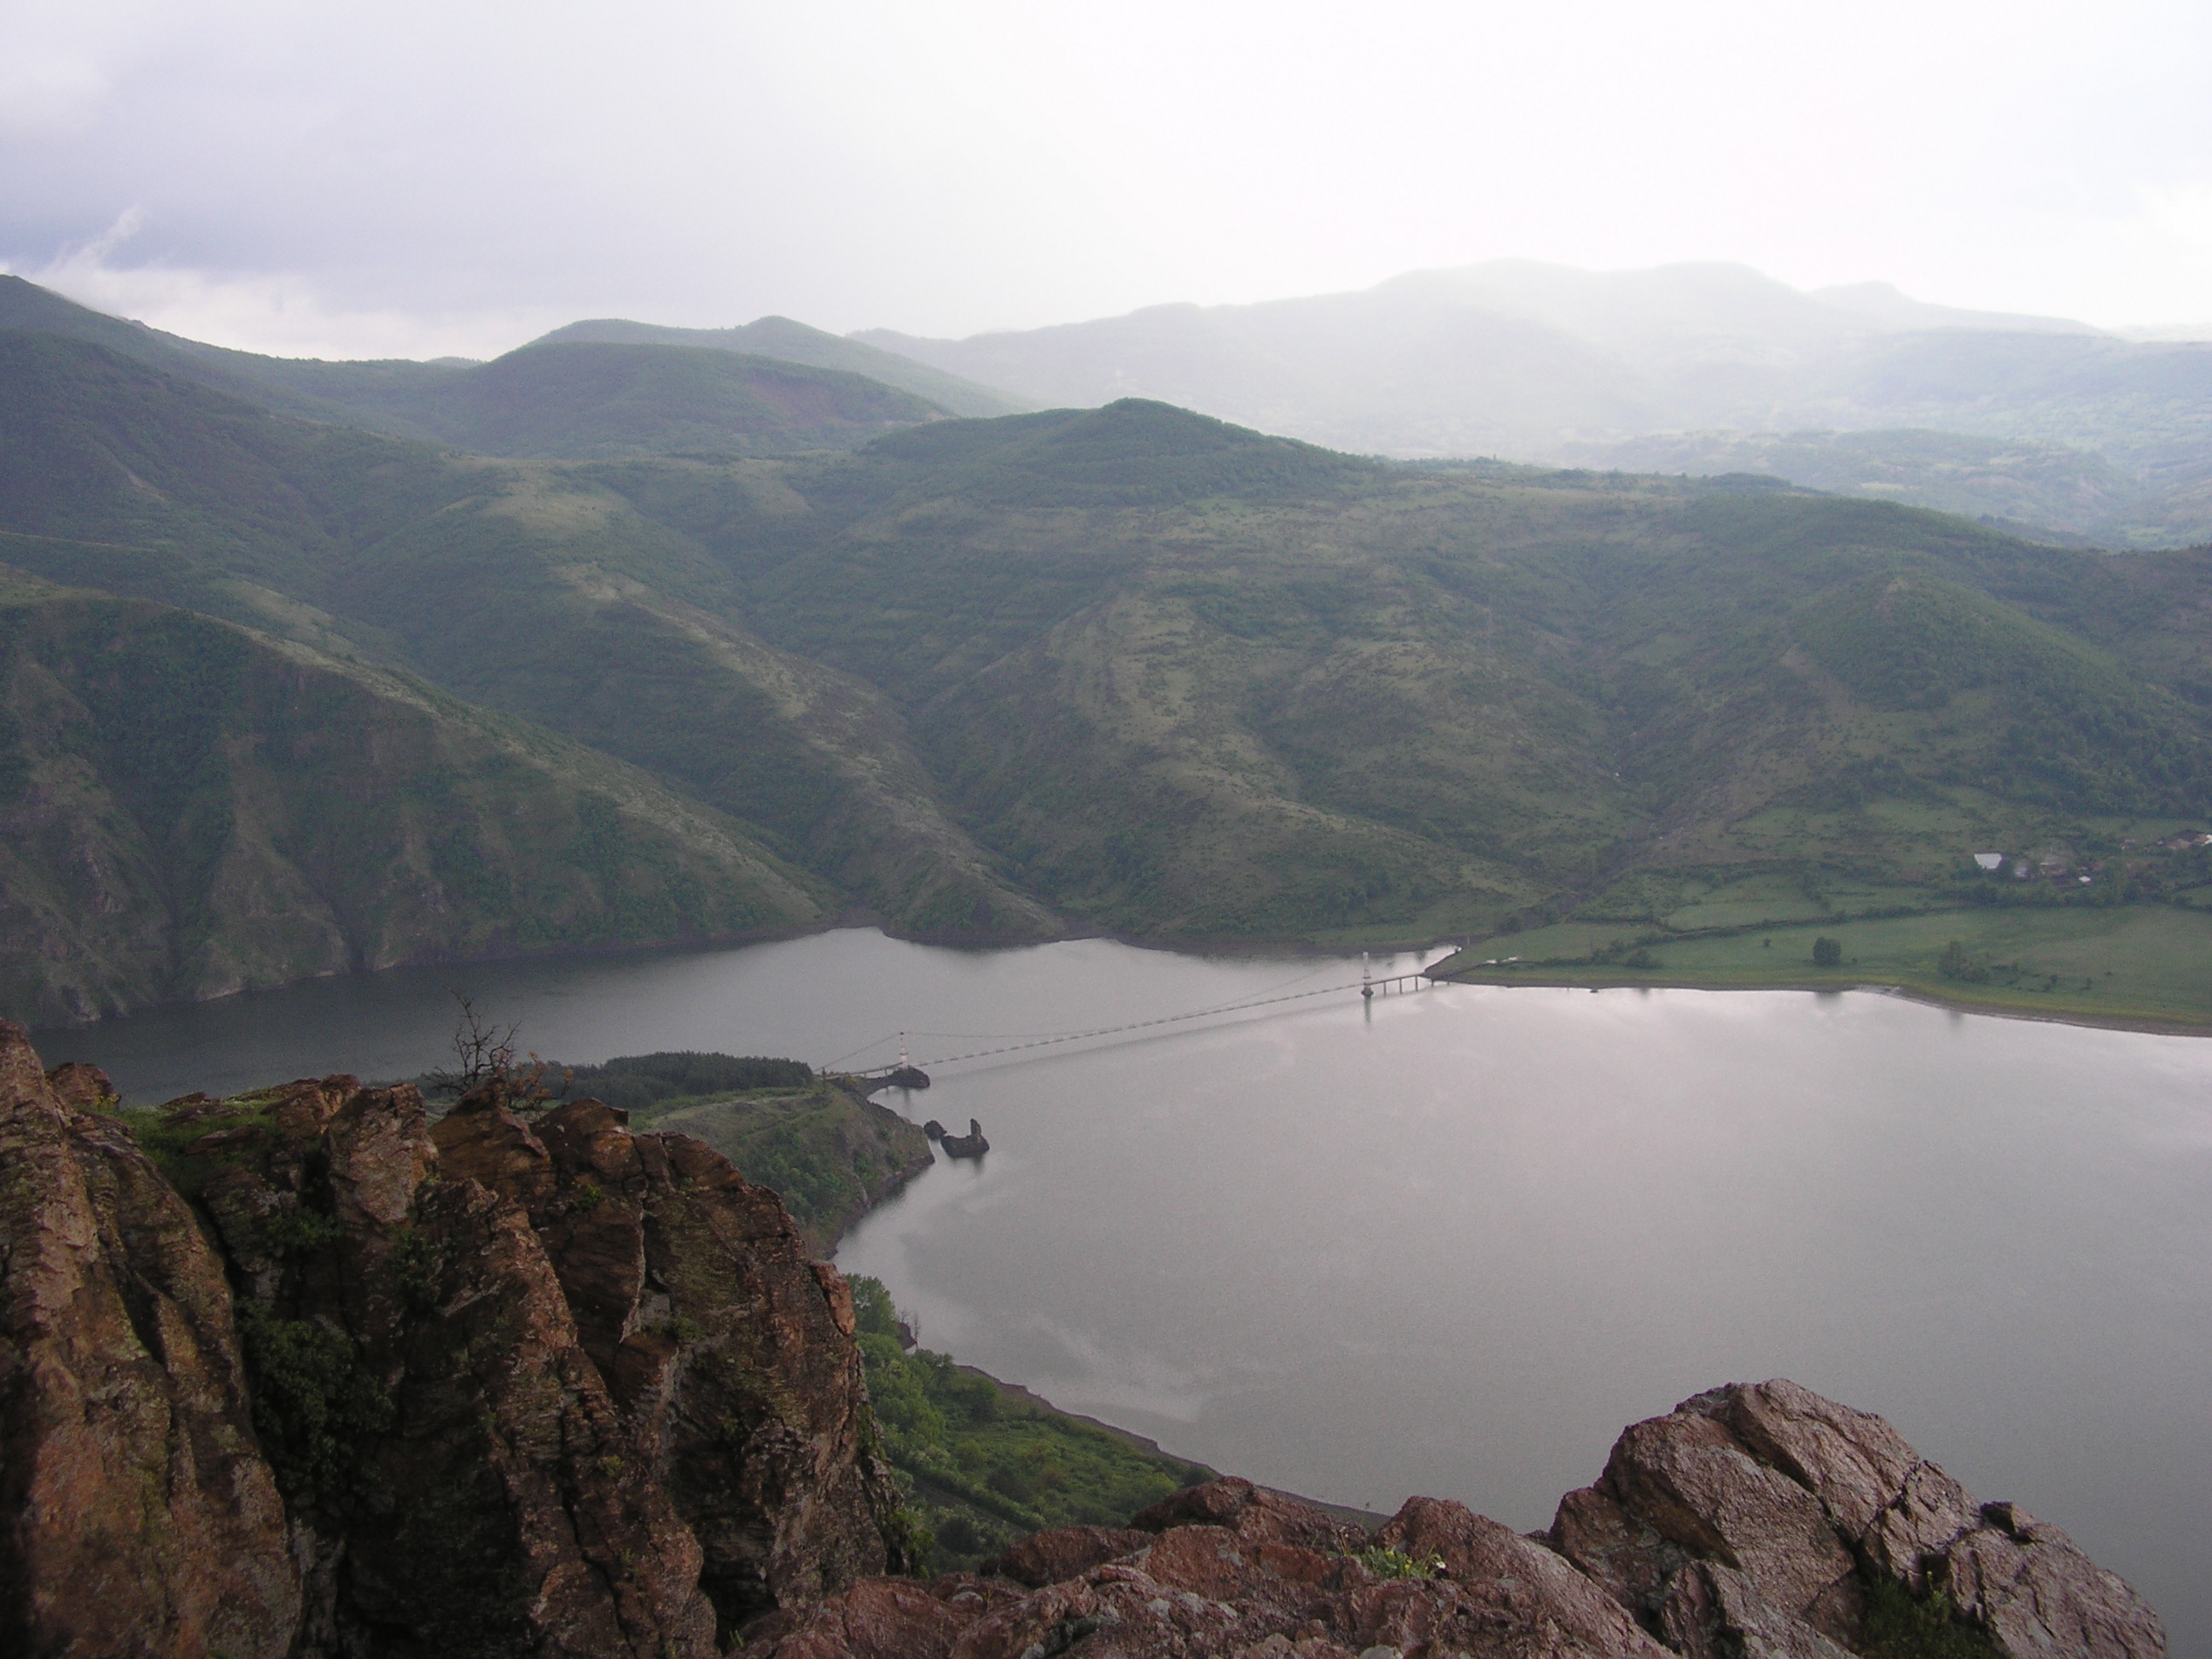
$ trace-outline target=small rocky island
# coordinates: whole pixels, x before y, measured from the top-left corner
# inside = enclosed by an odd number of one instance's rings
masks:
[[[983,1135],[978,1121],[971,1118],[968,1133],[964,1137],[950,1134],[942,1124],[934,1119],[927,1121],[923,1127],[924,1133],[938,1145],[949,1158],[964,1158],[979,1159],[989,1150],[989,1143]]]
[[[1415,1497],[1378,1531],[1235,1478],[1190,1486],[1115,1527],[1066,1526],[1026,1535],[976,1571],[921,1580],[866,1391],[849,1286],[810,1251],[779,1199],[698,1139],[630,1130],[621,1110],[584,1098],[526,1117],[496,1075],[433,1124],[416,1089],[309,1079],[224,1101],[194,1096],[127,1123],[96,1069],[42,1066],[21,1026],[0,1025],[0,1652],[91,1659],[2160,1659],[2166,1638],[2152,1609],[2052,1526],[2007,1503],[1980,1503],[1883,1422],[1784,1381],[1715,1389],[1623,1432],[1598,1480],[1565,1497],[1547,1532],[1524,1537],[1453,1502]]]

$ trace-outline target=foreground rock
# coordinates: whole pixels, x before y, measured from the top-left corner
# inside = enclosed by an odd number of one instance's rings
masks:
[[[641,1656],[708,1659],[747,1620],[901,1565],[895,1489],[866,1443],[865,1395],[843,1280],[809,1255],[781,1203],[704,1146],[680,1136],[632,1136],[606,1107],[576,1102],[532,1128],[492,1087],[433,1127],[414,1089],[368,1090],[349,1077],[306,1081],[234,1102],[175,1102],[149,1134],[175,1185],[117,1122],[83,1106],[106,1091],[76,1073],[45,1076],[21,1028],[0,1023],[0,1651],[92,1656]]]
[[[2007,1656],[2084,1655],[2103,1659],[2149,1659],[2166,1651],[2163,1629],[2148,1607],[2116,1576],[2097,1567],[2062,1533],[2007,1504],[1978,1504],[1955,1480],[1919,1455],[1883,1419],[1846,1408],[1785,1380],[1714,1390],[1623,1432],[1598,1483],[1563,1498],[1549,1541],[1679,1651],[1692,1655],[1832,1653],[1862,1630],[1868,1584],[1886,1578],[1919,1595],[1940,1593]]]
[[[282,1500],[252,1431],[228,1283],[190,1210],[119,1126],[71,1103],[109,1092],[82,1067],[60,1068],[50,1082],[18,1028],[0,1026],[0,1650],[19,1653],[284,1655],[302,1601]]]
[[[744,1653],[775,1659],[1045,1659],[1064,1652],[1098,1659],[1172,1655],[1186,1659],[1427,1659],[1455,1654],[1516,1659],[1845,1659],[1877,1638],[1869,1602],[1882,1598],[1944,1640],[2015,1659],[2157,1659],[2166,1651],[2159,1620],[2121,1580],[2092,1564],[2060,1533],[2005,1504],[1979,1505],[1880,1419],[1846,1409],[1785,1381],[1718,1389],[1624,1432],[1598,1484],[1567,1496],[1549,1534],[1525,1538],[1455,1503],[1416,1498],[1372,1535],[1340,1523],[1318,1509],[1232,1479],[1188,1490],[1134,1518],[1132,1530],[1073,1527],[1032,1535],[986,1565],[992,1576],[866,1582],[809,1611],[784,1611],[755,1626]]]

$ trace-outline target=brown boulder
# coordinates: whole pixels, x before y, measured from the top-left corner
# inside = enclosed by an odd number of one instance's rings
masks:
[[[946,1659],[959,1635],[975,1620],[980,1605],[961,1606],[933,1594],[931,1589],[909,1579],[875,1578],[863,1581],[805,1614],[780,1615],[795,1632],[787,1635],[764,1621],[750,1634],[746,1651],[770,1644],[780,1659]]]
[[[117,1121],[72,1110],[17,1030],[0,1027],[0,1404],[13,1527],[0,1551],[0,1632],[31,1651],[372,1656],[641,1654],[702,1659],[747,1616],[829,1594],[889,1564],[882,1524],[896,1497],[864,1439],[866,1419],[849,1292],[833,1268],[811,1261],[775,1195],[743,1182],[719,1155],[682,1137],[633,1139],[617,1113],[582,1102],[532,1126],[493,1089],[433,1129],[414,1089],[368,1090],[349,1077],[307,1079],[228,1101],[187,1096],[162,1109],[154,1131],[185,1188],[171,1188]],[[56,1068],[77,1097],[106,1097],[91,1068]],[[947,1618],[970,1620],[992,1598],[974,1588]]]
[[[1674,1414],[1631,1426],[1616,1442],[1601,1484],[1623,1508],[1689,1554],[1744,1571],[1770,1603],[1836,1636],[1852,1629],[1859,1612],[1855,1560],[1829,1524],[1820,1498],[1785,1474],[1759,1461],[1717,1417],[1680,1408]],[[1646,1595],[1664,1594],[1655,1584]]]
[[[73,1109],[85,1112],[112,1108],[117,1095],[106,1072],[85,1062],[65,1062],[49,1070],[45,1075],[54,1100]]]
[[[1456,1503],[1417,1497],[1410,1499],[1376,1534],[1376,1542],[1399,1549],[1418,1561],[1439,1560],[1453,1590],[1456,1622],[1492,1630],[1541,1626],[1556,1651],[1658,1656],[1659,1649],[1612,1596],[1553,1551]]]
[[[1131,1528],[1158,1532],[1184,1524],[1226,1527],[1246,1543],[1273,1542],[1340,1553],[1366,1541],[1363,1529],[1336,1520],[1315,1505],[1237,1477],[1224,1477],[1180,1491],[1132,1516]]]
[[[256,1424],[286,1493],[307,1579],[301,1652],[592,1654],[635,1651],[702,1656],[714,1651],[714,1615],[696,1586],[700,1554],[582,1346],[561,1285],[525,1210],[481,1184],[446,1171],[419,1096],[410,1085],[380,1091],[332,1077],[229,1103],[245,1135],[228,1142],[201,1196],[250,1291],[243,1308],[246,1349],[261,1373]],[[195,1126],[224,1119],[196,1108]]]
[[[254,1442],[228,1283],[188,1207],[116,1122],[76,1109],[111,1094],[92,1067],[57,1067],[61,1090],[48,1081],[21,1026],[0,1021],[0,1650],[27,1654],[283,1656],[289,1646],[301,1595],[276,1485]]]
[[[1070,1525],[1029,1534],[981,1565],[983,1573],[1005,1577],[1034,1589],[1081,1574],[1108,1561],[1120,1559],[1151,1545],[1154,1534],[1139,1529]]]
[[[2160,1659],[2165,1646],[2156,1620],[2119,1579],[2090,1565],[2062,1534],[2005,1505],[1972,1512],[1961,1534],[1938,1536],[1950,1486],[1887,1425],[1784,1382],[1714,1391],[1624,1433],[1598,1486],[1567,1496],[1548,1547],[1450,1502],[1415,1497],[1371,1537],[1295,1498],[1231,1477],[1180,1492],[1133,1517],[1131,1530],[1062,1528],[1022,1540],[994,1565],[1023,1585],[994,1602],[969,1580],[940,1580],[925,1598],[865,1585],[757,1626],[747,1655],[799,1659],[848,1651],[942,1653],[948,1659],[1023,1659],[1073,1651],[1086,1659],[1348,1659],[1378,1653],[1413,1659],[1849,1659],[1863,1583],[1911,1538],[1924,1584],[1948,1587],[2000,1653],[2021,1659]]]
[[[1688,1655],[1828,1656],[1856,1638],[1867,1576],[1891,1577],[1917,1595],[1940,1591],[2009,1659],[2146,1659],[2166,1650],[2158,1619],[2123,1581],[2092,1564],[2065,1536],[2002,1505],[1978,1506],[1958,1482],[1921,1456],[1882,1419],[1840,1406],[1784,1379],[1713,1390],[1623,1432],[1598,1483],[1562,1499],[1548,1541],[1674,1650]]]

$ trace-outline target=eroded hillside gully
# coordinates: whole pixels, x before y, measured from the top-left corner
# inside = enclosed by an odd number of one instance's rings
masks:
[[[425,980],[412,1009],[393,987],[314,988],[56,1036],[143,1098],[158,1053],[219,1089],[122,1116],[107,1075],[0,1028],[0,1466],[14,1522],[0,1549],[0,1619],[24,1652],[315,1655],[2163,1655],[2162,1610],[2197,1547],[2180,1495],[2204,1449],[2169,1384],[2110,1376],[2105,1401],[2139,1448],[2084,1478],[2081,1448],[2041,1463],[2019,1443],[2099,1420],[2035,1414],[2055,1388],[2081,1412],[2085,1292],[2104,1310],[2105,1366],[2201,1376],[2202,1294],[2160,1253],[2203,1259],[2186,1193],[2203,1154],[2198,1044],[1949,1017],[1882,999],[1462,989],[1203,1027],[1134,1047],[941,1079],[928,1115],[990,1127],[989,1158],[931,1169],[818,1262],[782,1202],[700,1139],[586,1099],[538,1108],[494,1078],[435,1120],[416,1090],[328,1076],[237,1097],[216,1050],[277,1075],[310,1044],[368,1072],[418,1072],[440,988]],[[1002,1036],[1289,989],[1313,964],[1173,958],[1096,941],[978,955],[850,934],[651,963],[525,963],[479,970],[544,1049],[579,1061],[653,1048],[842,1048],[895,1011],[974,1042],[979,1006]],[[924,1576],[902,1405],[870,1394],[860,1353],[887,1300],[855,1304],[847,1273],[881,1277],[927,1342],[1256,1480],[1211,1479],[1123,1518],[1010,1538],[975,1570]],[[1979,1501],[1881,1419],[1788,1381],[1711,1385],[1780,1353],[1943,1432],[2037,1508]],[[1600,1478],[1528,1516],[1529,1478],[1565,1444]],[[1559,1419],[1662,1390],[1609,1454]],[[1275,1491],[1368,1502],[1391,1488],[1440,1490],[1365,1521]],[[1827,1079],[1790,1110],[1766,1093],[1792,1067]],[[2097,1272],[2063,1267],[2088,1231],[2106,1236]],[[1521,1534],[1452,1500],[1496,1493]],[[2039,1516],[2056,1512],[2150,1601]],[[2137,1319],[2145,1294],[2166,1320],[2161,1353]]]

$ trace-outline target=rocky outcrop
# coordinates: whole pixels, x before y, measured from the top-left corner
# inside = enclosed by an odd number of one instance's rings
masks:
[[[531,1127],[490,1094],[465,1099],[434,1131],[447,1165],[511,1196],[536,1225],[592,1357],[640,1436],[641,1451],[704,1550],[702,1583],[728,1628],[784,1602],[811,1600],[887,1565],[881,1520],[897,1506],[888,1474],[871,1454],[850,1294],[833,1268],[810,1261],[805,1240],[774,1193],[745,1182],[720,1154],[684,1134],[630,1135],[620,1113],[593,1100],[568,1103]]]
[[[1942,1633],[1943,1653],[1979,1650],[2012,1659],[2154,1659],[2166,1650],[2158,1620],[2121,1580],[2089,1563],[2061,1534],[2004,1504],[1978,1506],[1879,1418],[1848,1410],[1785,1381],[1718,1389],[1624,1432],[1599,1484],[1566,1497],[1550,1534],[1524,1537],[1455,1503],[1416,1497],[1371,1535],[1297,1499],[1229,1478],[1184,1491],[1133,1518],[1131,1528],[1065,1528],[1031,1535],[984,1565],[990,1577],[951,1575],[927,1586],[870,1580],[811,1609],[782,1612],[757,1627],[744,1652],[781,1659],[900,1654],[957,1659],[1035,1659],[1068,1651],[1091,1659],[1170,1654],[1195,1659],[1441,1659],[1453,1655],[1522,1659],[1843,1659],[1855,1652],[1905,1653],[1869,1620],[1869,1602],[1886,1598]]]
[[[1562,1499],[1548,1541],[1670,1646],[1685,1655],[1835,1656],[1859,1637],[1868,1585],[1886,1579],[1919,1596],[1941,1595],[2009,1659],[2075,1654],[2100,1659],[2151,1659],[2166,1652],[2164,1630],[2150,1608],[2116,1576],[2096,1566],[2062,1533],[2007,1504],[1978,1504],[1954,1479],[1921,1456],[1882,1419],[1842,1407],[1794,1383],[1781,1380],[1713,1390],[1623,1432],[1599,1481]]]
[[[936,1120],[929,1120],[924,1126],[924,1131],[930,1139],[937,1142],[949,1158],[981,1158],[989,1149],[989,1144],[983,1135],[978,1121],[971,1118],[968,1134],[962,1136],[952,1135]]]
[[[0,1650],[25,1654],[284,1655],[302,1599],[283,1500],[252,1431],[228,1283],[190,1209],[118,1124],[79,1109],[112,1093],[89,1066],[43,1073],[21,1028],[0,1024]]]
[[[0,1650],[80,1655],[634,1656],[707,1659],[747,1620],[904,1565],[884,1540],[896,1496],[872,1446],[847,1291],[835,1270],[811,1261],[777,1200],[696,1141],[629,1134],[615,1112],[580,1101],[530,1127],[495,1085],[433,1128],[413,1088],[365,1089],[349,1077],[304,1081],[228,1102],[188,1097],[144,1132],[160,1169],[117,1121],[74,1108],[93,1080],[41,1072],[21,1028],[0,1026],[0,1474],[12,1527],[0,1555]]]

